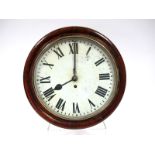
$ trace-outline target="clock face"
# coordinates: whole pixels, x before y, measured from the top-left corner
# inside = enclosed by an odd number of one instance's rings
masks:
[[[113,99],[116,93],[117,89],[118,80],[119,80],[117,69],[113,56],[109,53],[108,49],[96,41],[91,38],[86,37],[82,36],[75,35],[73,36],[62,37],[52,42],[50,42],[42,49],[35,62],[33,76],[34,90],[38,99],[43,106],[51,113],[63,119],[70,120],[84,120],[88,118],[92,117],[98,114],[106,108]]]

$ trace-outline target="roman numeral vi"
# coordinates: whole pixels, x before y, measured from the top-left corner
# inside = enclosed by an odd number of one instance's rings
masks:
[[[80,113],[80,110],[77,102],[76,104],[74,103],[73,103],[73,113]]]

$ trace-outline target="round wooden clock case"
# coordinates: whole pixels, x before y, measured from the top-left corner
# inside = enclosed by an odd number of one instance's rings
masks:
[[[124,93],[126,80],[126,75],[125,66],[122,58],[118,50],[114,44],[106,37],[100,33],[96,31],[89,28],[81,27],[73,26],[75,27],[66,27],[58,29],[49,33],[37,42],[30,52],[25,64],[24,73],[23,80],[24,78],[24,86],[27,97],[30,103],[37,113],[48,122],[60,127],[74,129],[80,129],[89,127],[97,124],[107,118],[116,108],[120,102]],[[105,49],[110,56],[114,62],[114,67],[117,71],[117,83],[113,97],[105,108],[101,108],[98,112],[92,115],[81,118],[80,113],[80,109],[78,112],[77,117],[71,117],[67,118],[66,116],[64,117],[51,110],[51,111],[45,106],[44,100],[39,98],[36,92],[36,88],[34,80],[35,79],[34,74],[36,66],[36,62],[40,56],[47,52],[43,50],[48,47],[48,45],[56,42],[62,39],[66,39],[71,37],[71,40],[75,38],[75,41],[77,36],[79,36],[78,41],[82,38],[87,38],[89,43],[89,39],[96,44]],[[101,95],[100,91],[104,89],[99,89],[99,94],[97,89],[95,93],[102,98],[104,98],[103,91]],[[95,59],[93,65],[98,67],[97,65],[101,63],[104,65],[101,61],[101,60],[96,62]],[[75,79],[71,79],[71,82],[79,82]],[[45,81],[41,83],[49,83],[49,81]],[[58,92],[58,88],[52,90]],[[47,97],[47,90],[46,93],[44,97]],[[61,110],[64,110],[62,106],[61,104]],[[83,44],[78,46],[84,46]],[[72,55],[79,57],[74,54]],[[94,106],[92,102],[92,107]],[[88,50],[87,53],[88,55]],[[52,81],[52,76],[51,79]],[[78,83],[77,86],[78,88]],[[70,95],[72,94],[67,94]],[[85,104],[87,103],[82,103]],[[60,103],[59,106],[60,108]],[[80,107],[75,107],[78,108]],[[80,79],[79,80],[80,83]]]

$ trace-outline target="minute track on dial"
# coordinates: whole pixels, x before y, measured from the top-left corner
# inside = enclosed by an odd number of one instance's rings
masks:
[[[112,71],[111,70],[107,62],[108,58],[105,53],[104,56],[97,51],[101,51],[100,50],[95,44],[91,44],[91,45],[85,41],[81,41],[74,39],[73,43],[70,42],[72,41],[66,41],[58,43],[58,46],[60,50],[61,48],[61,53],[59,49],[59,53],[51,51],[47,56],[45,52],[44,60],[48,60],[45,62],[49,62],[53,64],[53,67],[50,73],[54,74],[50,76],[51,78],[52,90],[53,88],[54,93],[51,94],[50,88],[48,88],[44,89],[44,95],[47,99],[47,101],[50,101],[50,105],[55,105],[54,101],[55,102],[57,102],[57,106],[55,107],[59,107],[61,99],[58,103],[58,101],[58,97],[60,99],[64,98],[67,103],[65,107],[59,108],[61,112],[63,108],[63,113],[59,113],[59,111],[56,112],[60,114],[64,116],[63,117],[69,113],[76,113],[75,117],[81,117],[88,114],[88,113],[92,113],[94,112],[101,107],[100,103],[102,99],[103,98],[97,98],[98,101],[94,103],[92,100],[96,100],[96,96],[91,96],[87,93],[87,97],[92,99],[88,99],[81,101],[83,95],[82,93],[86,94],[86,93],[82,87],[81,82],[82,82],[84,87],[87,82],[87,89],[89,89],[89,86],[94,85],[94,91],[96,88],[95,94],[99,95],[97,96],[105,97],[107,93],[106,88],[109,84],[105,87],[102,82],[99,88],[96,89],[97,85],[95,86],[96,81],[89,81],[89,74],[94,73],[92,74],[95,80],[95,76],[98,76],[100,81],[104,80],[105,81],[110,78],[108,73]],[[72,62],[73,66],[72,65],[70,66],[71,70],[69,68],[65,72],[71,72],[72,69],[72,78],[64,83],[53,84],[53,79],[55,75],[57,78],[56,83],[60,80],[61,82],[63,78],[66,79],[67,74],[63,73],[61,77],[62,78],[57,77],[57,72],[58,65],[63,68],[67,62]],[[38,75],[38,76],[42,76],[42,84],[40,87],[44,84],[48,84],[49,82],[49,76]],[[63,95],[68,93],[70,96],[74,96],[74,98],[69,98]],[[73,110],[71,111],[67,111],[71,105],[71,103],[73,103],[73,107],[72,105]],[[77,67],[78,65],[78,70],[80,78],[81,79],[78,79],[77,72]],[[107,73],[101,73],[103,66],[105,71],[107,71]],[[94,70],[90,68],[89,64],[94,65]],[[50,57],[52,55],[57,58],[52,60]],[[83,108],[82,104],[86,104],[86,109],[83,109]],[[82,79],[81,77],[81,70],[86,70],[83,72]],[[49,110],[54,110],[53,107],[55,106],[51,106]],[[97,61],[94,62],[94,58],[93,60],[94,54]],[[43,68],[41,74],[45,73]],[[86,81],[83,84],[83,77]],[[55,45],[54,49],[58,49],[56,45]],[[64,86],[68,85],[69,84],[70,85],[64,88]],[[82,59],[82,66],[81,63],[81,57]],[[86,51],[86,53],[84,52],[80,52],[82,51]],[[89,60],[87,56],[89,54]],[[96,72],[97,75],[93,75]],[[78,57],[78,63],[77,60],[77,55]],[[93,89],[91,92],[94,93]],[[51,66],[49,65],[47,63],[47,66]],[[106,98],[104,102],[106,102]],[[63,55],[61,54],[62,51]],[[45,70],[48,71],[50,70]],[[71,84],[68,83],[73,83]],[[105,88],[103,89],[100,88]],[[78,94],[76,95],[73,94]],[[79,95],[81,94],[82,96]]]
[[[55,115],[64,119],[71,120],[82,120],[95,116],[104,106],[109,101],[109,97],[113,93],[114,77],[113,65],[110,58],[102,48],[88,39],[84,39],[79,37],[75,38],[70,38],[59,40],[53,45],[50,45],[44,52],[38,61],[37,77],[41,78],[41,83],[37,82],[39,89],[39,95],[46,109]],[[52,86],[54,93],[50,94],[51,86]],[[97,87],[99,86],[104,89],[104,90]],[[62,50],[58,50],[58,46]],[[58,52],[52,50],[57,49]],[[50,71],[49,67],[53,67]],[[42,62],[46,63],[47,65],[43,64]],[[48,82],[50,78],[50,83]],[[108,92],[104,91],[107,90]],[[56,53],[59,52],[59,54]],[[53,64],[51,65],[47,64]]]

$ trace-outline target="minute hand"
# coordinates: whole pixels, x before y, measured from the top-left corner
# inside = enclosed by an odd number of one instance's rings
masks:
[[[76,52],[74,50],[74,63],[73,70],[73,74],[75,77],[77,73],[76,70]]]
[[[73,71],[74,81],[77,81],[77,65],[76,67],[77,63],[76,65],[77,61],[78,47],[78,43],[73,43],[72,50],[72,52],[74,56],[73,60],[74,62],[73,67]]]

